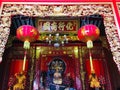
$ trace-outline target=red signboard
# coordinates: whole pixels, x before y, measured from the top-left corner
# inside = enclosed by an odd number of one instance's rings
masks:
[[[51,32],[58,31],[67,32],[76,31],[78,29],[78,25],[77,20],[38,20],[37,24],[38,28],[38,31],[41,32]]]

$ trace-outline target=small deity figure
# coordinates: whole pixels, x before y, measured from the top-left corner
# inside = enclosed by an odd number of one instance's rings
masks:
[[[15,74],[15,76],[18,81],[15,85],[14,84],[13,90],[24,90],[25,88],[24,84],[25,84],[26,77],[23,71],[22,72]]]
[[[100,87],[100,82],[99,82],[94,70],[93,70],[90,75],[89,77],[90,85],[91,88],[100,88],[101,86]]]
[[[56,68],[56,72],[54,74],[53,79],[53,83],[56,84],[62,84],[62,76],[60,72],[59,73],[59,68]]]

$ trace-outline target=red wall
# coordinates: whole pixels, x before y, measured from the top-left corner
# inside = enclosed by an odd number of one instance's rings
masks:
[[[22,71],[23,61],[24,60],[14,60],[11,62],[10,69],[10,75],[15,75],[13,74],[18,73]],[[27,59],[25,67],[25,71],[29,70],[28,69],[28,61]]]

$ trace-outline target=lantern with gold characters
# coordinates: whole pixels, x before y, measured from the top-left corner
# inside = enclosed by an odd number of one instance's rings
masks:
[[[98,39],[100,32],[98,28],[99,27],[94,26],[96,25],[89,24],[88,25],[82,26],[78,31],[78,36],[79,40],[84,41],[82,42],[87,42],[87,48],[92,48],[93,46],[93,42],[91,42],[97,39]]]
[[[24,47],[25,49],[29,49],[30,47],[30,42],[33,42],[37,40],[39,36],[39,32],[38,31],[35,27],[28,25],[24,25],[20,26],[17,30],[17,34],[16,32],[17,35],[17,38],[22,41],[24,41]]]
[[[87,47],[89,50],[90,65],[91,69],[91,73],[89,77],[90,83],[90,87],[94,88],[92,87],[98,87],[99,89],[100,85],[100,84],[96,76],[95,77],[91,77],[97,74],[95,74],[95,71],[93,67],[92,59],[91,50],[89,49],[93,48],[93,41],[97,39],[98,39],[98,38],[100,34],[99,28],[96,26],[92,24],[87,24],[89,25],[82,26],[78,31],[78,37],[80,41],[85,42],[87,43]]]
[[[31,48],[30,47],[30,42],[34,42],[35,41],[39,38],[39,34],[38,30],[34,27],[30,25],[24,25],[20,26],[17,30],[16,34],[17,36],[16,37],[20,40],[24,42],[24,44],[23,48],[26,50],[24,56],[23,69],[24,72],[26,59],[27,49]]]

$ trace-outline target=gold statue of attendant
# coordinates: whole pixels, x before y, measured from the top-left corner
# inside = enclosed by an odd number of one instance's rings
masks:
[[[22,72],[15,74],[16,80],[17,78],[17,83],[14,85],[13,90],[24,90],[25,88],[25,84],[24,86],[26,78],[26,77],[23,71]]]
[[[93,70],[90,75],[89,78],[90,83],[90,87],[95,88],[100,88],[100,86],[101,88],[100,83],[96,75],[94,70]]]

